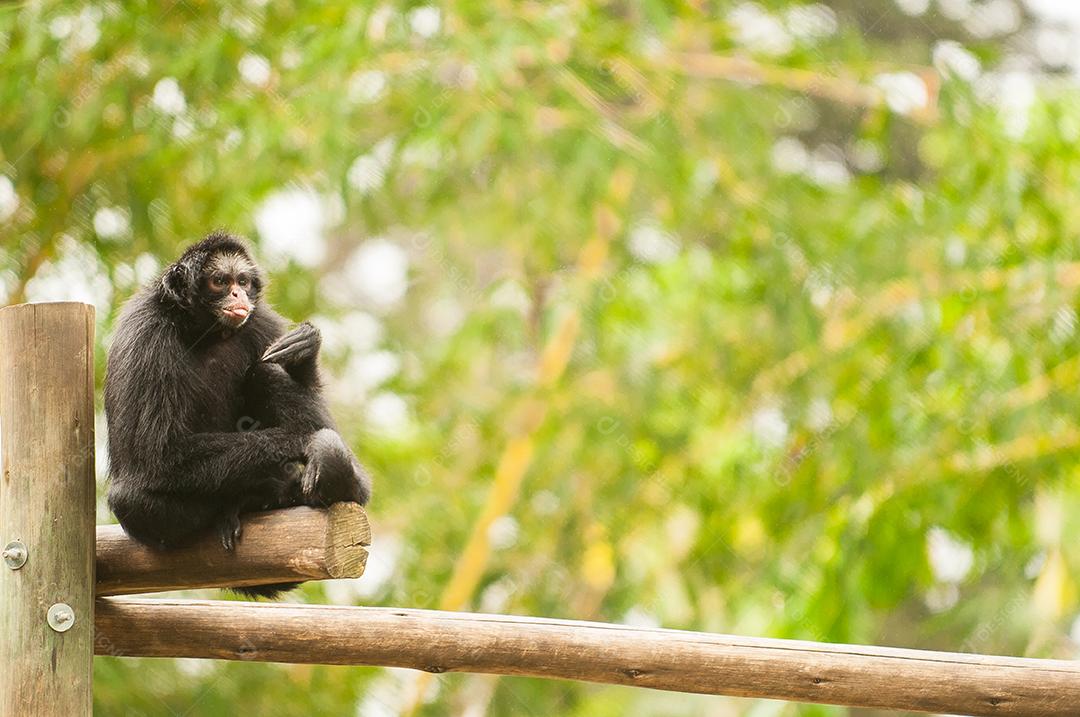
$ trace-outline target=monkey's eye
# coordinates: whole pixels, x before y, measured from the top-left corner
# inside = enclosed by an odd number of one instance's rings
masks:
[[[208,285],[211,290],[216,292],[223,291],[227,288],[227,278],[222,275],[211,275],[208,280]]]
[[[250,279],[245,275],[241,275],[237,281],[239,286],[246,289],[250,283]]]

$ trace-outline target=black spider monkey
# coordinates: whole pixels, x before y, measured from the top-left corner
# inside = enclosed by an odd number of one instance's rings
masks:
[[[143,543],[166,548],[186,544],[213,526],[229,551],[240,536],[240,512],[300,505],[324,506],[339,501],[368,502],[371,486],[369,477],[337,432],[321,392],[317,362],[321,340],[318,330],[307,322],[286,333],[286,321],[260,298],[266,281],[241,239],[218,231],[190,247],[159,278],[129,300],[121,313],[108,357],[105,394],[110,466],[109,506],[129,535]],[[242,593],[272,597],[295,584],[239,588]]]

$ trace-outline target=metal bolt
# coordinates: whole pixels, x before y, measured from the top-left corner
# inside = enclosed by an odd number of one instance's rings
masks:
[[[73,609],[68,605],[64,603],[55,603],[49,609],[47,615],[47,620],[50,627],[57,632],[64,632],[70,629],[73,625],[75,621],[75,615]]]
[[[10,541],[3,549],[2,556],[5,563],[11,570],[16,570],[22,567],[26,562],[28,555],[27,547],[19,541]]]

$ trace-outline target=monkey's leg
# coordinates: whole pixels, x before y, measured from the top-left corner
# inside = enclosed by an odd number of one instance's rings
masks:
[[[304,500],[307,505],[325,506],[335,502],[347,501],[366,505],[371,495],[371,480],[339,434],[332,429],[326,428],[315,433],[307,447],[308,461],[301,482]]]
[[[371,494],[371,482],[366,472],[338,433],[318,387],[305,385],[276,364],[260,363],[253,367],[249,373],[246,388],[249,405],[258,418],[271,424],[294,430],[310,439],[305,446],[307,461],[303,479],[303,496],[296,502],[316,506],[324,506],[334,502],[349,501],[366,504]]]
[[[261,362],[252,366],[245,379],[245,412],[262,425],[289,429],[306,437],[322,428],[333,428],[335,424],[323,399],[317,383],[305,383],[297,379],[279,364]]]

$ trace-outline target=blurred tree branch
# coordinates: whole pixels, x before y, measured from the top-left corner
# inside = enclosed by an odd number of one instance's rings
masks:
[[[564,315],[542,351],[536,373],[536,384],[532,396],[526,399],[514,434],[509,439],[501,455],[486,502],[473,526],[468,539],[439,602],[439,608],[445,610],[460,610],[467,607],[486,569],[491,550],[489,533],[495,520],[511,511],[518,497],[521,485],[535,452],[535,433],[547,416],[549,404],[544,397],[561,379],[570,359],[580,329],[581,319],[579,309],[573,308]],[[622,226],[617,208],[622,208],[630,196],[633,184],[633,175],[627,170],[616,170],[611,176],[608,194],[610,203],[595,208],[595,232],[580,250],[576,266],[578,280],[587,285],[595,281],[601,273],[608,254],[608,247]],[[402,713],[412,715],[418,707],[431,676],[425,673],[418,678]]]
[[[884,106],[884,94],[880,89],[853,79],[832,76],[810,70],[766,64],[744,57],[695,52],[672,53],[658,61],[660,68],[700,79],[717,79],[750,84],[779,87],[810,96],[851,106],[872,109]],[[938,114],[935,100],[939,81],[936,71],[927,67],[917,73],[926,85],[931,101],[921,110],[911,113],[908,117],[921,124],[931,124],[937,120]]]

